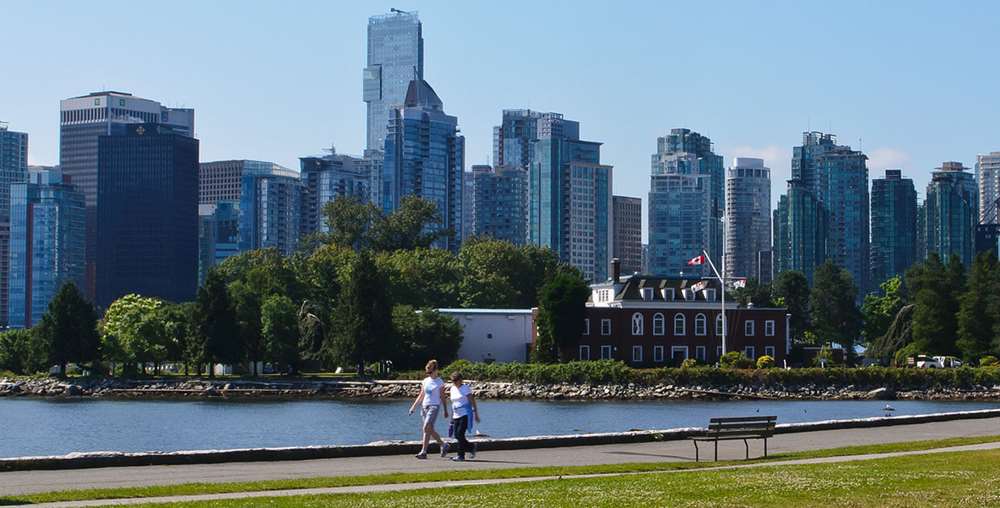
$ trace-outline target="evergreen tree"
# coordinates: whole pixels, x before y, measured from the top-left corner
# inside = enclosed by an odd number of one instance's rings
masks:
[[[341,286],[341,295],[332,322],[335,322],[330,350],[333,360],[339,364],[354,366],[359,375],[363,374],[364,365],[370,361],[382,358],[392,350],[391,306],[386,296],[385,282],[368,251],[362,251],[354,258]]]
[[[225,283],[220,273],[213,269],[207,276],[204,284],[198,291],[194,313],[196,330],[200,340],[195,346],[195,350],[188,353],[193,357],[200,357],[209,363],[209,376],[214,375],[211,364],[220,363],[236,365],[244,358],[243,344],[240,339],[239,328],[234,309]],[[203,351],[196,351],[202,347]]]
[[[958,298],[964,287],[964,275],[960,261],[954,258],[945,266],[937,255],[932,253],[922,265],[913,268],[907,272],[907,281],[914,292],[914,310],[912,330],[915,348],[921,348],[925,353],[940,354],[952,354],[956,352]]]
[[[993,342],[994,328],[1000,321],[991,309],[1000,296],[1000,272],[997,267],[997,258],[991,250],[980,254],[976,257],[969,274],[967,289],[960,298],[958,318],[958,338],[956,345],[966,362],[977,361],[984,356],[995,353]]]
[[[791,316],[790,321],[791,335],[794,340],[801,341],[810,324],[810,290],[808,280],[802,272],[796,271],[785,271],[778,275],[772,285],[773,289],[773,296],[776,305],[786,307],[788,312]]]
[[[856,304],[857,289],[849,272],[827,261],[816,269],[811,297],[812,321],[815,332],[824,343],[828,341],[836,342],[843,346],[848,356],[853,356],[853,347],[861,331],[862,325],[861,314]]]
[[[299,331],[297,313],[297,309],[291,299],[283,295],[271,295],[261,307],[262,336],[264,347],[264,354],[267,359],[288,367],[290,372],[297,371],[299,360]]]
[[[540,291],[538,318],[538,337],[534,354],[537,361],[550,362],[563,359],[565,349],[577,343],[580,339],[583,331],[586,314],[586,302],[590,294],[590,289],[579,273],[562,272],[555,275]]]
[[[97,317],[95,309],[82,295],[73,283],[67,281],[60,289],[50,303],[47,311],[38,327],[39,336],[49,352],[49,364],[59,366],[60,375],[65,375],[68,362],[85,363],[99,361],[100,339],[97,328]]]
[[[751,278],[746,281],[745,286],[732,291],[736,300],[740,305],[745,306],[752,303],[756,307],[773,307],[774,305],[772,294],[772,287],[768,284],[761,284],[757,278]]]

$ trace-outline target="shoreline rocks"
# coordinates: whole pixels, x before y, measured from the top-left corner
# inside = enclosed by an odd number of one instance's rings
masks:
[[[0,378],[0,397],[106,398],[129,399],[170,398],[175,399],[202,398],[236,399],[244,398],[313,399],[366,399],[412,398],[418,394],[419,383],[407,381],[362,381],[286,380],[263,381],[196,378],[144,380],[111,379]],[[642,385],[633,383],[596,385],[578,384],[546,384],[470,381],[481,399],[516,399],[582,401],[595,400],[867,400],[1000,400],[1000,386],[975,386],[970,388],[934,387],[922,390],[897,390],[890,387],[826,386],[807,385],[799,386],[680,386],[660,384]]]

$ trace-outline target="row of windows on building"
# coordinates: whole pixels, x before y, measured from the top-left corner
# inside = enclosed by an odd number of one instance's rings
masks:
[[[673,317],[673,336],[686,336],[686,316],[679,313]],[[644,334],[644,316],[640,313],[634,313],[631,320],[632,330],[632,336],[640,336]],[[705,314],[699,314],[695,316],[694,331],[695,336],[707,336],[707,318]],[[665,318],[663,314],[657,312],[653,317],[653,335],[660,336],[665,335]],[[609,337],[612,333],[612,320],[605,318],[600,321],[600,335]],[[756,320],[744,320],[744,336],[751,337],[756,335]],[[764,320],[764,336],[774,336],[776,324],[774,320]],[[720,313],[716,318],[716,335],[722,335],[724,322]],[[584,335],[590,335],[591,325],[589,317],[584,322]]]
[[[687,346],[670,346],[670,361],[677,362],[690,358],[691,349]],[[652,362],[657,363],[664,363],[666,359],[665,354],[666,346],[655,344],[652,348]],[[631,362],[640,363],[645,361],[646,346],[634,345],[631,352]],[[607,360],[614,359],[614,347],[610,345],[600,345],[599,350],[601,360]],[[592,360],[591,345],[579,345],[578,360]],[[700,362],[707,362],[706,354],[707,350],[706,346],[694,346],[694,358]],[[744,355],[750,359],[755,361],[757,352],[755,346],[745,346],[743,350]],[[774,346],[764,346],[764,355],[774,357],[776,350]],[[722,346],[716,346],[716,357],[721,358],[723,353]]]

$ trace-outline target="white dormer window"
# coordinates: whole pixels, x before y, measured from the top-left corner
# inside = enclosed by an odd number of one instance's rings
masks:
[[[682,293],[684,301],[690,301],[695,299],[695,293],[689,289],[682,289]]]
[[[713,287],[709,289],[704,289],[704,294],[706,301],[715,301],[716,299],[716,291]]]
[[[633,314],[631,319],[632,335],[636,336],[643,335],[643,315],[637,312]]]
[[[674,300],[675,292],[674,288],[662,288],[661,291],[661,296],[664,301],[670,301]]]
[[[653,297],[653,288],[645,287],[647,288],[641,288],[641,296],[643,301],[652,301]]]

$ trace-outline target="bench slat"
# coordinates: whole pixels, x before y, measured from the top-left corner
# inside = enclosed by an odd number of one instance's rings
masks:
[[[757,416],[753,417],[732,417],[710,418],[710,423],[719,423],[738,422],[761,421],[774,421],[778,418],[775,416]]]

